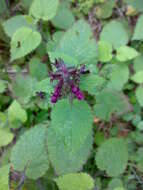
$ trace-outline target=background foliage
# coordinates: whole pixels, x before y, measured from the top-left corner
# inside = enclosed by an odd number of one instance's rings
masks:
[[[139,190],[143,189],[143,77],[143,0],[39,0],[0,0],[0,190],[96,190]],[[61,58],[68,67],[80,68],[84,64],[88,72],[80,77],[79,87],[83,91],[85,99],[81,101],[75,100],[71,101],[69,95],[65,96],[55,104],[51,103],[50,99],[55,87],[56,83],[50,80],[50,72],[54,70],[53,64],[55,60]]]

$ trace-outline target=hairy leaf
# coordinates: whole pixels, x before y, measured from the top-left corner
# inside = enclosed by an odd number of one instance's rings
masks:
[[[99,169],[104,170],[106,171],[109,176],[113,176],[114,177],[119,175],[123,173],[127,165],[128,157],[128,152],[126,144],[124,140],[122,139],[114,138],[112,138],[107,140],[103,143],[101,145],[98,149],[95,159],[96,159],[96,163]]]
[[[67,174],[60,177],[56,179],[55,180],[60,190],[78,190],[76,189],[81,190],[90,190],[94,188],[94,181],[88,174],[84,173],[69,173],[71,174]]]
[[[48,135],[47,140],[49,156],[53,166],[58,174],[64,174],[70,172],[74,172],[79,171],[86,160],[90,152],[92,143],[92,115],[90,109],[87,104],[88,103],[75,101],[71,104],[66,100],[62,100],[56,104],[52,111],[51,120],[51,126],[48,131]]]
[[[74,24],[64,35],[61,39],[61,40],[56,50],[56,52],[64,54],[69,56],[77,60],[77,64],[76,65],[84,64],[88,64],[92,62],[94,63],[96,62],[97,52],[97,47],[95,39],[94,40],[93,35],[90,27],[84,20],[80,20]]]
[[[45,143],[47,130],[45,127],[40,127],[35,127],[24,133],[17,142],[13,149],[12,148],[11,161],[13,168],[18,171],[24,171],[25,169],[26,176],[31,179],[36,179],[43,176],[48,169],[49,167],[49,163],[47,154],[46,145]]]

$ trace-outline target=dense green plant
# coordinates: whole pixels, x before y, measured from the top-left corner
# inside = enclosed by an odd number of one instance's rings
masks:
[[[0,5],[0,117],[0,190],[49,190],[91,190],[95,189],[102,190],[141,190],[143,186],[143,115],[142,109],[143,105],[143,6],[142,0],[126,0],[122,1],[108,0],[60,0],[28,0],[14,1],[1,0]]]

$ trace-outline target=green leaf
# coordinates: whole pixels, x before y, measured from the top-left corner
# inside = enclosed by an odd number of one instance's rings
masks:
[[[100,91],[102,90],[105,85],[105,79],[97,75],[91,74],[86,76],[81,77],[80,82],[80,86],[81,90],[87,91],[91,94],[94,95]]]
[[[21,106],[17,100],[14,100],[8,109],[8,118],[11,123],[15,122],[16,121],[20,121],[21,123],[25,123],[27,120],[27,116],[26,112]]]
[[[138,56],[139,56],[139,52],[137,52],[134,48],[126,46],[123,46],[117,49],[117,57],[116,55],[117,60],[123,62],[134,59],[135,58]]]
[[[7,86],[6,83],[6,81],[0,80],[0,93],[3,93],[5,90]]]
[[[47,46],[46,49],[47,47],[47,52],[50,52],[55,51],[55,50],[58,45],[61,38],[63,37],[64,33],[63,31],[59,31],[55,32],[52,36],[52,39],[49,39],[48,44],[47,42]]]
[[[78,20],[73,26],[73,27],[68,30],[61,39],[61,40],[58,47],[57,46],[56,52],[64,54],[68,56],[77,60],[77,64],[75,65],[85,64],[96,63],[97,51],[97,47],[96,42],[93,36],[90,26],[83,20]]]
[[[110,78],[110,82],[108,83],[108,87],[112,89],[114,89],[118,91],[122,90],[122,89],[127,82],[128,82],[129,76],[129,70],[127,65],[123,64],[114,64],[111,72]]]
[[[136,96],[139,103],[142,108],[143,106],[143,87],[141,86],[137,88],[136,91]]]
[[[91,111],[87,103],[83,101],[80,102],[75,100],[72,105],[68,100],[63,100],[58,102],[55,106],[52,111],[51,120],[51,126],[48,131],[47,143],[48,147],[49,157],[53,166],[58,174],[63,174],[71,172],[75,172],[79,171],[89,155],[92,145],[92,121],[93,119]]]
[[[71,174],[67,174],[60,177],[56,179],[55,180],[60,190],[78,190],[76,189],[81,190],[90,190],[94,188],[94,181],[88,174],[84,173],[69,173]]]
[[[139,11],[143,11],[142,0],[124,0],[124,2],[131,6],[132,6]]]
[[[123,185],[122,181],[120,181],[122,180],[118,178],[114,178],[109,182],[108,187],[109,190],[113,190],[118,187],[122,187]]]
[[[0,127],[0,147],[8,145],[10,142],[11,144],[12,139],[13,141],[14,136],[10,131],[10,130],[3,128]]]
[[[141,15],[138,19],[135,29],[134,34],[132,40],[143,40],[143,15]]]
[[[34,93],[38,92],[42,92],[41,91],[46,93],[50,95],[51,94],[53,90],[50,80],[50,78],[46,78],[38,82],[36,86],[35,85]]]
[[[32,14],[35,18],[40,19],[46,20],[50,20],[56,15],[59,4],[59,0],[33,0],[33,2],[30,9],[30,14]]]
[[[27,15],[18,15],[13,17],[12,17],[4,22],[3,25],[5,31],[7,35],[8,35],[11,39],[13,35],[19,28],[24,27],[29,27],[34,29],[35,28],[37,27],[34,27],[34,22],[32,18],[33,17],[31,17]]]
[[[96,163],[99,169],[101,170],[105,170],[109,176],[114,177],[118,176],[124,172],[126,168],[128,160],[128,152],[126,144],[124,140],[123,139],[113,138],[112,138],[107,140],[103,143],[101,145],[98,149],[98,150],[96,154]]]
[[[143,131],[143,121],[140,121],[137,126],[137,129],[139,129],[139,131]]]
[[[130,109],[130,105],[127,100],[125,96],[120,92],[114,90],[108,89],[104,89],[103,91],[96,95],[96,103],[94,107],[94,112],[97,118],[99,118],[106,121],[109,121],[111,116],[113,113],[119,115],[120,115],[129,111]]]
[[[38,127],[35,127],[24,133],[17,142],[15,146],[13,147],[11,157],[11,163],[15,170],[20,171],[26,171],[26,176],[31,179],[37,179],[43,176],[48,169],[49,168],[49,164],[46,147],[45,141],[46,143],[46,138],[47,128],[45,127],[40,127],[42,126]]]
[[[9,179],[10,165],[6,165],[0,168],[0,189],[3,190],[9,190]]]
[[[105,19],[110,17],[112,15],[112,11],[114,7],[116,2],[113,0],[107,0],[109,1],[105,1],[105,2],[98,5],[96,5],[96,9],[95,13],[97,17],[97,18],[101,19]]]
[[[123,46],[127,44],[129,40],[129,37],[127,32],[123,25],[118,21],[112,21],[108,23],[104,26],[100,36],[100,40],[109,42],[115,49],[121,47],[119,46]]]
[[[39,59],[35,57],[31,59],[29,63],[29,71],[30,75],[38,80],[41,80],[45,78],[48,74],[48,72],[46,64],[41,63],[40,59]]]
[[[7,10],[7,8],[5,0],[1,0],[0,9],[0,14],[2,14],[6,12]]]
[[[37,84],[37,81],[29,76],[26,76],[18,75],[13,82],[13,88],[12,90],[14,94],[18,99],[21,103],[25,104],[29,102],[31,97],[32,97],[34,92],[35,92],[35,88]]]
[[[30,28],[26,27],[22,27],[16,31],[13,36],[11,42],[11,59],[12,61],[19,58],[23,57],[28,54],[32,52],[32,51],[38,47],[41,41],[41,37],[40,33],[39,33],[35,31]]]
[[[112,59],[113,55],[112,54],[112,45],[108,42],[103,41],[99,41],[98,44],[98,52],[99,54],[98,55],[99,61],[104,62],[108,62]]]
[[[134,61],[134,65],[132,66],[134,66],[134,70],[137,72],[143,70],[143,55],[139,55],[141,56],[136,57]]]
[[[133,75],[131,79],[135,82],[141,84],[143,83],[143,71],[139,71]]]
[[[58,11],[56,15],[51,21],[54,26],[61,29],[67,29],[72,26],[73,22],[74,24],[75,19],[73,15],[71,10],[67,7],[66,6],[61,4],[59,7]]]

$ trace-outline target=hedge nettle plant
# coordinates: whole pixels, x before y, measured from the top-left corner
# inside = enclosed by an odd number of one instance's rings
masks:
[[[130,110],[131,106],[123,91],[130,77],[129,62],[139,56],[139,52],[132,47],[128,46],[129,42],[129,36],[125,26],[120,21],[112,21],[105,25],[101,33],[99,43],[95,39],[91,27],[85,19],[76,20],[70,8],[70,2],[55,0],[34,0],[30,3],[21,3],[24,8],[29,7],[27,13],[13,16],[2,23],[5,34],[9,37],[3,37],[7,46],[10,46],[10,64],[17,68],[19,72],[16,76],[10,76],[8,82],[3,78],[0,82],[0,92],[4,96],[9,94],[10,99],[4,99],[6,106],[2,108],[3,113],[0,113],[0,140],[0,147],[5,147],[11,143],[11,147],[7,147],[11,152],[9,160],[4,160],[0,170],[0,190],[8,190],[13,184],[14,179],[19,179],[14,188],[20,190],[24,186],[28,189],[36,188],[43,189],[47,188],[53,190],[58,188],[61,190],[89,190],[94,188],[95,169],[100,174],[104,176],[118,178],[123,174],[127,167],[128,161],[128,152],[126,142],[123,138],[115,137],[119,135],[116,130],[111,133],[113,138],[106,139],[109,135],[114,123],[110,121],[117,121],[116,129],[118,125],[118,118]],[[143,84],[142,73],[137,73],[130,79],[138,84]],[[139,86],[136,91],[138,102],[142,107],[142,86]],[[86,173],[86,163],[89,158],[89,167],[93,172],[89,171],[91,175]],[[138,41],[138,25],[133,38]],[[21,68],[28,69],[27,73],[23,73]],[[63,17],[63,12],[66,12],[68,18]],[[90,1],[90,6],[96,2]],[[46,57],[46,62],[41,62]],[[85,5],[83,1],[78,1]],[[9,173],[11,174],[9,183]],[[97,122],[94,126],[93,121]],[[8,156],[4,154],[4,158]]]

